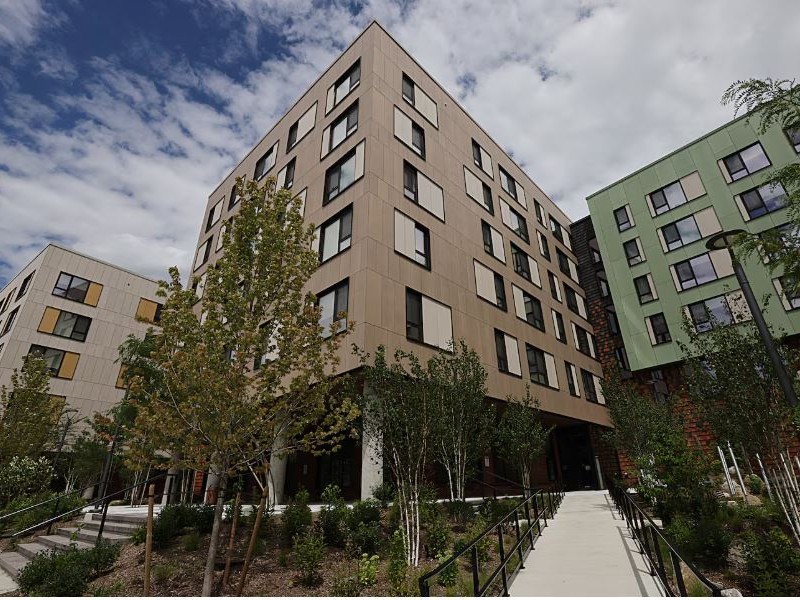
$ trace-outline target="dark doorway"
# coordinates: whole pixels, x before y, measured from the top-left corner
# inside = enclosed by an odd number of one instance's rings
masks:
[[[597,480],[594,457],[589,431],[586,425],[559,427],[554,431],[560,460],[561,476],[565,488],[569,491],[591,489],[597,489]]]

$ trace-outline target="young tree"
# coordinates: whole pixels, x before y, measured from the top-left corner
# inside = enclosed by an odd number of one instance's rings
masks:
[[[790,227],[786,230],[773,229],[757,234],[743,234],[737,242],[737,246],[743,257],[762,252],[771,257],[767,265],[770,272],[780,271],[786,276],[783,282],[789,294],[800,294],[800,212],[800,163],[794,162],[771,172],[765,184],[785,190]],[[743,110],[752,114],[748,118],[756,121],[759,132],[763,134],[770,126],[777,125],[789,132],[800,133],[800,85],[793,80],[776,80],[766,78],[737,81],[728,88],[722,98],[722,105],[733,105],[735,115]]]
[[[49,386],[50,372],[45,360],[38,355],[29,355],[25,359],[21,370],[14,369],[11,376],[11,390],[4,387],[0,388],[0,464],[7,462],[14,456],[35,458],[54,447],[56,440],[59,421],[65,405],[65,399],[51,396]]]
[[[225,489],[231,475],[249,469],[266,492],[272,457],[299,449],[312,451],[335,448],[358,413],[357,404],[346,397],[331,398],[338,349],[342,338],[338,320],[329,330],[320,325],[320,312],[314,297],[303,289],[319,262],[311,246],[315,228],[303,224],[300,201],[284,189],[276,190],[273,177],[264,184],[237,182],[242,205],[223,236],[224,254],[208,272],[201,300],[191,287],[184,288],[177,268],[170,269],[170,281],[161,283],[159,294],[166,299],[158,332],[151,332],[154,347],[144,361],[148,368],[134,378],[137,416],[129,446],[145,453],[154,461],[168,452],[183,467],[208,471],[218,480],[215,513],[202,591],[204,596],[211,593]]]
[[[383,441],[377,448],[382,454],[381,459],[390,466],[397,488],[396,499],[400,510],[402,534],[407,564],[417,567],[419,559],[420,529],[420,495],[434,427],[432,422],[434,395],[427,371],[413,352],[395,350],[393,362],[388,363],[384,346],[378,346],[372,365],[368,363],[370,356],[354,347],[354,351],[360,357],[364,373],[364,398],[363,407],[365,435]]]
[[[431,447],[434,459],[441,464],[447,473],[451,500],[463,500],[466,481],[470,469],[481,456],[490,443],[490,429],[493,422],[493,411],[486,405],[486,372],[477,353],[462,340],[456,346],[453,353],[439,352],[428,363],[428,379],[432,389],[433,431]]]
[[[542,424],[539,411],[539,402],[531,396],[529,387],[527,385],[525,394],[521,399],[510,395],[506,400],[506,407],[499,421],[495,436],[495,450],[501,458],[516,468],[522,479],[522,484],[526,490],[531,490],[531,471],[533,463],[544,451],[550,432],[552,428],[547,428]]]

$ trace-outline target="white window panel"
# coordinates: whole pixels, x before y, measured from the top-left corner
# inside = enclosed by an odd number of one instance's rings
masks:
[[[296,145],[302,139],[314,128],[317,108],[317,103],[315,102],[300,118],[298,121],[297,134],[294,144]]]
[[[483,192],[483,183],[477,176],[464,166],[466,193],[483,207],[485,208]]]
[[[394,107],[394,134],[410,147],[413,147],[412,136],[412,120],[398,108]]]
[[[210,238],[199,247],[196,255],[196,259],[194,265],[194,270],[198,269],[201,266],[205,263],[207,250],[213,240]]]
[[[541,282],[541,278],[537,262],[532,257],[528,256],[528,259],[532,282],[536,285],[541,288],[542,286]]]
[[[417,171],[418,201],[421,207],[429,211],[443,221],[445,218],[444,213],[443,192],[442,188],[429,179],[422,172]]]
[[[549,386],[555,389],[559,389],[559,385],[556,368],[554,356],[545,352],[544,353],[545,361],[548,379]]]
[[[438,128],[438,118],[437,105],[428,95],[424,93],[418,85],[414,84],[415,93],[414,104],[415,108],[433,125]]]
[[[496,305],[497,301],[494,279],[494,272],[477,261],[473,261],[475,273],[477,295],[482,298]]]
[[[527,314],[525,306],[525,301],[524,297],[523,290],[512,283],[511,285],[513,298],[514,298],[515,312],[516,316],[523,320],[527,320]]]
[[[501,234],[497,230],[490,226],[490,230],[492,242],[492,252],[493,256],[505,264],[506,260],[503,238]]]
[[[427,344],[439,347],[443,349],[450,349],[452,345],[452,320],[450,308],[423,295],[422,300],[423,326],[423,341]]]
[[[578,307],[578,311],[579,315],[583,317],[584,319],[588,319],[588,314],[585,299],[580,295],[576,293],[576,298]]]
[[[221,216],[223,207],[223,201],[219,201],[210,211],[209,216],[207,223],[206,231],[215,225],[219,220]]]
[[[339,245],[340,221],[338,219],[324,228],[324,244],[323,244],[321,261],[323,262],[330,258],[339,252]]]
[[[412,260],[416,260],[416,223],[411,219],[399,211],[395,210],[395,250]]]
[[[218,235],[217,240],[215,251],[219,251],[223,247],[224,241],[224,237],[228,227],[227,223],[224,223],[220,228]]]
[[[517,339],[507,334],[504,334],[504,338],[508,365],[508,371],[513,374],[520,376],[522,375],[518,343]]]
[[[305,203],[306,199],[307,192],[307,188],[305,188],[294,197],[299,202],[300,206],[299,211],[301,216],[304,216]]]
[[[501,211],[501,219],[504,224],[509,228],[514,229],[514,225],[515,221],[511,219],[513,216],[510,210],[510,206],[503,200],[499,198],[499,202]]]
[[[481,145],[479,148],[481,159],[481,169],[488,175],[493,179],[493,165],[491,157]]]
[[[601,384],[602,380],[596,375],[591,375],[594,383],[597,396],[597,403],[605,405],[606,401],[603,394]]]

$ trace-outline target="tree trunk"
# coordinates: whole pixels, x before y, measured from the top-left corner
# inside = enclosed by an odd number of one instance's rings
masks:
[[[217,493],[211,538],[205,567],[203,585],[201,595],[205,597],[211,596],[213,587],[214,575],[214,571],[217,549],[220,533],[220,527],[223,510],[224,496],[225,489],[227,482],[227,472],[223,471],[218,484]]]
[[[256,543],[266,506],[267,499],[269,492],[269,487],[265,484],[263,488],[261,498],[258,507],[256,517],[251,534],[247,551],[237,585],[236,595],[241,597],[246,580],[247,575],[254,551]],[[268,480],[268,477],[264,479]]]

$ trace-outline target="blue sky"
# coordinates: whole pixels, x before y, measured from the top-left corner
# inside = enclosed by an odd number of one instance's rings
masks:
[[[531,177],[575,219],[586,214],[584,196],[731,118],[730,110],[719,105],[720,94],[731,81],[752,76],[795,77],[800,46],[800,10],[794,0],[775,0],[757,5],[738,0],[652,2],[597,0],[497,0],[488,4],[472,0],[356,1],[270,0],[2,0],[0,12],[0,285],[51,240],[154,277],[162,277],[169,266],[189,267],[207,195],[294,100],[373,18],[378,19],[526,169]]]

